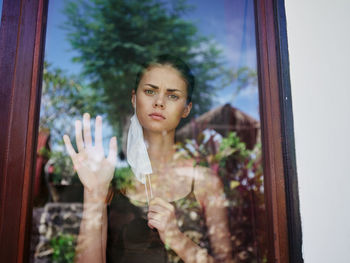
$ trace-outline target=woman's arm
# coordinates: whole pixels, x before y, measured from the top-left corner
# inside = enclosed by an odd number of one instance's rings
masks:
[[[215,263],[220,261],[216,261],[213,257],[209,255],[206,249],[200,247],[190,239],[184,234],[180,232],[177,238],[172,240],[169,245],[171,248],[184,262],[189,263]]]
[[[219,262],[232,262],[232,248],[230,238],[230,233],[228,225],[228,217],[226,205],[227,201],[224,194],[223,185],[219,177],[213,173],[211,169],[206,168],[199,168],[200,172],[196,179],[195,192],[196,197],[204,209],[207,227],[209,234],[213,257]]]
[[[80,226],[80,230],[76,252],[76,262],[95,262],[93,263],[105,262],[107,229],[107,210],[105,201],[107,196],[109,186],[114,174],[116,159],[117,148],[116,137],[113,137],[110,141],[108,158],[105,157],[102,141],[102,116],[97,116],[95,126],[95,143],[93,146],[92,141],[90,125],[90,115],[86,112],[83,116],[83,126],[80,120],[75,121],[75,132],[78,151],[76,152],[72,145],[69,137],[65,134],[63,137],[67,150],[71,158],[80,180],[84,186],[84,200],[82,221]],[[83,138],[82,130],[84,134],[84,141]]]
[[[83,213],[77,245],[75,261],[87,263],[92,262],[96,263],[101,262],[106,262],[106,257],[105,259],[106,251],[107,229],[107,206],[105,203],[105,198],[101,195],[84,190],[84,198]]]

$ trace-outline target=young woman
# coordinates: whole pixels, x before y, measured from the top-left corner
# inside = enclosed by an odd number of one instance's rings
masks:
[[[146,64],[138,76],[131,100],[136,115],[143,132],[143,137],[152,169],[144,184],[134,177],[131,186],[121,191],[116,191],[110,205],[105,204],[115,167],[117,150],[116,137],[110,138],[109,153],[106,159],[102,145],[102,118],[97,115],[95,127],[95,145],[92,145],[89,113],[83,115],[83,141],[81,121],[77,120],[75,125],[78,154],[73,148],[68,136],[64,134],[64,141],[80,179],[84,186],[84,207],[77,248],[77,262],[178,262],[227,262],[231,262],[231,247],[223,189],[220,179],[208,168],[193,165],[193,161],[177,158],[174,142],[176,129],[181,119],[188,116],[192,107],[191,99],[194,83],[194,78],[186,64],[179,59],[169,55],[163,55]]]

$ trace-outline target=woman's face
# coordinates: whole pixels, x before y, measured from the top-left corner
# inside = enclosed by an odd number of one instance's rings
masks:
[[[179,71],[168,65],[162,66],[154,66],[150,68],[145,72],[140,81],[135,98],[135,93],[133,90],[132,101],[134,108],[136,103],[136,112],[140,123],[144,129],[155,132],[168,132],[175,129],[179,123],[181,119],[187,117],[190,112],[193,103],[186,104],[187,96],[187,86]]]

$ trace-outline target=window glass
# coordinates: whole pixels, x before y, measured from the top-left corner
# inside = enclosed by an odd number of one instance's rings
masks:
[[[119,0],[50,1],[48,17],[46,46],[34,191],[33,224],[31,246],[31,262],[73,262],[75,256],[86,263],[88,259],[97,262],[106,258],[107,262],[177,262],[189,261],[206,262],[207,258],[234,260],[238,262],[267,262],[267,235],[262,161],[257,72],[254,5],[252,0],[215,1],[191,0],[177,1],[151,0],[133,1]]]
[[[2,8],[3,2],[4,1],[0,0],[0,13],[2,17]],[[1,22],[2,18],[0,21],[0,26],[1,24]]]

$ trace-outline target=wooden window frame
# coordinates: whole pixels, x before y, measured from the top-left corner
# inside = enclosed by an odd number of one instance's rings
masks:
[[[48,5],[48,0],[4,0],[0,33],[0,122],[1,126],[0,133],[0,253],[2,262],[29,262],[29,246],[33,200],[32,195],[40,110],[42,75]],[[294,138],[292,106],[289,71],[289,65],[284,0],[255,0],[255,12],[258,62],[259,92],[265,192],[268,223],[269,249],[268,262],[303,262],[301,246],[302,242]]]

